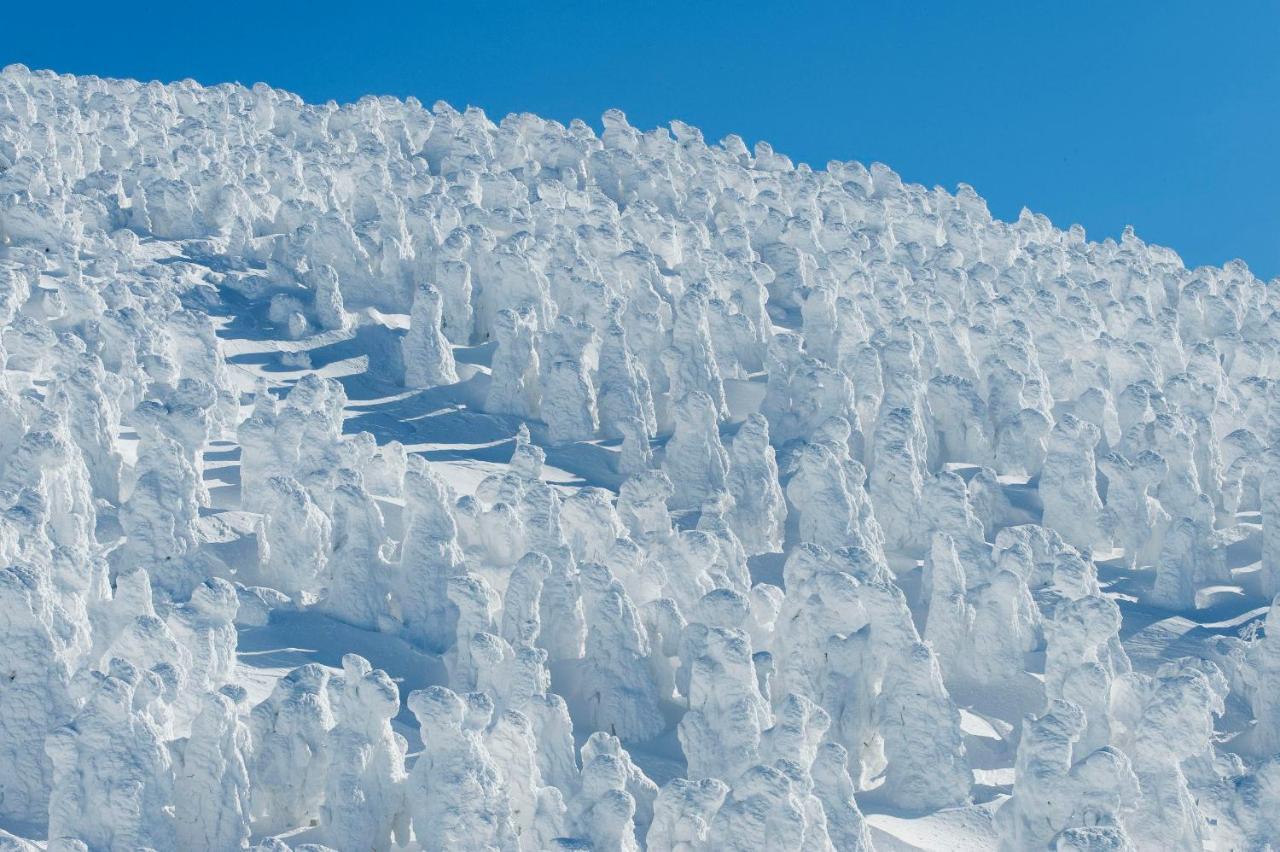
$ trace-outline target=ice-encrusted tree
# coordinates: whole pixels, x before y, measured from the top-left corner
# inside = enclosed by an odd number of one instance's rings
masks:
[[[602,331],[596,379],[598,408],[600,428],[607,437],[625,439],[633,421],[640,425],[638,433],[648,437],[656,432],[657,424],[649,378],[642,363],[629,348],[627,333],[620,315],[622,306],[615,304]]]
[[[606,567],[597,563],[587,563],[581,569],[585,617],[587,626],[586,651],[581,671],[583,685],[579,697],[585,716],[584,721],[591,730],[604,730],[627,741],[645,741],[662,731],[663,722],[657,701],[657,690],[646,663],[649,639],[634,604],[620,582],[613,577]]]
[[[45,735],[70,721],[76,710],[71,693],[72,670],[61,651],[52,618],[55,604],[51,585],[31,565],[13,564],[0,571],[0,662],[8,676],[0,686],[7,711],[0,715],[0,750],[11,770],[1,783],[4,797],[0,797],[0,811],[8,820],[40,823],[48,818],[49,797],[56,770],[45,750]]]
[[[1046,643],[1044,679],[1046,694],[1049,698],[1061,697],[1063,686],[1071,672],[1081,665],[1096,663],[1112,678],[1129,672],[1131,665],[1127,655],[1119,644],[1117,634],[1121,625],[1121,612],[1113,599],[1093,593],[1060,602],[1043,624]]]
[[[650,468],[653,460],[653,454],[650,442],[650,427],[640,418],[630,418],[620,422],[618,429],[623,438],[618,460],[618,472],[623,475],[630,475]]]
[[[1106,828],[1123,844],[1129,842],[1123,827],[1140,798],[1138,783],[1126,754],[1106,745],[1078,759],[1073,759],[1073,746],[1085,728],[1085,715],[1077,705],[1054,698],[1043,714],[1025,718],[1015,764],[1014,794],[996,814],[1001,849],[1011,851],[1037,848],[1063,848],[1061,843],[1054,845],[1055,838],[1075,829]]]
[[[126,543],[120,559],[131,565],[147,569],[156,585],[178,600],[184,599],[201,577],[192,559],[198,545],[196,527],[199,508],[197,474],[176,441],[154,430],[148,435],[145,431],[140,458],[130,495],[121,510],[121,526],[125,529]]]
[[[587,350],[595,344],[594,328],[585,321],[575,322],[562,314],[551,330],[541,335],[539,358],[541,373],[538,382],[542,399],[542,415],[547,424],[549,440],[555,445],[592,439],[599,427],[596,389],[588,369]]]
[[[419,725],[424,748],[409,775],[405,795],[416,842],[425,850],[439,850],[474,845],[486,848],[517,849],[519,845],[511,815],[509,799],[500,773],[480,734],[489,723],[493,705],[482,692],[461,696],[441,686],[409,693],[408,705]]]
[[[666,446],[662,467],[675,486],[671,507],[675,509],[697,509],[708,499],[724,490],[730,463],[729,457],[720,440],[714,400],[704,392],[695,391],[680,399],[674,410],[675,425],[673,433]]]
[[[749,767],[757,762],[761,734],[772,722],[772,711],[760,688],[749,638],[741,631],[728,626],[696,622],[686,628],[681,655],[690,669],[685,675],[685,696],[689,709],[678,726],[680,742],[689,764],[689,774],[692,779],[719,778],[733,782]]]
[[[161,735],[148,716],[136,706],[141,676],[137,669],[124,662],[111,666],[111,674],[95,673],[84,705],[69,723],[51,732],[45,744],[53,767],[49,807],[49,837],[58,843],[80,842],[90,849],[178,848],[174,812],[174,783],[171,759]]]
[[[384,555],[385,533],[383,513],[372,495],[367,491],[359,474],[347,470],[339,472],[340,481],[332,492],[332,527],[326,589],[318,606],[339,621],[365,628],[376,628],[389,609],[386,602],[388,580],[392,575],[392,569]]]
[[[449,579],[447,587],[447,595],[451,610],[457,615],[454,642],[445,655],[444,660],[451,683],[464,691],[475,689],[481,666],[473,655],[477,636],[495,635],[500,599],[491,585],[479,573],[466,573]]]
[[[868,489],[877,517],[884,531],[886,546],[892,549],[914,551],[922,546],[920,529],[914,521],[921,509],[924,461],[920,453],[923,436],[920,425],[909,408],[896,407],[883,414],[875,430]]]
[[[1115,717],[1113,743],[1130,757],[1142,793],[1133,812],[1124,823],[1140,849],[1191,849],[1203,847],[1206,830],[1205,819],[1190,788],[1183,763],[1209,750],[1214,716],[1224,713],[1225,680],[1215,664],[1183,659],[1162,664],[1153,675],[1129,674],[1113,688],[1112,706]]]
[[[1234,654],[1241,695],[1248,703],[1254,719],[1254,726],[1241,737],[1241,747],[1249,753],[1261,759],[1280,751],[1280,695],[1275,688],[1280,682],[1280,631],[1280,597],[1273,600],[1264,619],[1262,635],[1238,646]]]
[[[410,387],[428,388],[457,382],[458,378],[452,349],[442,330],[443,296],[435,286],[424,282],[416,288],[409,329],[402,341],[403,360],[405,367],[404,383]]]
[[[1098,457],[1098,470],[1107,479],[1108,487],[1102,518],[1102,527],[1116,544],[1124,548],[1126,560],[1133,566],[1153,564],[1157,559],[1169,518],[1160,503],[1150,492],[1163,478],[1167,471],[1167,464],[1161,456],[1149,450],[1142,450],[1132,461],[1116,452],[1110,452]]]
[[[343,330],[350,324],[350,318],[346,311],[340,283],[337,271],[329,264],[322,264],[310,273],[313,295],[312,310],[315,322],[319,328],[327,330]]]
[[[1094,449],[1100,438],[1097,426],[1066,414],[1054,427],[1050,433],[1039,489],[1044,507],[1044,524],[1058,530],[1069,544],[1084,549],[1101,547],[1104,535],[1101,529],[1102,502],[1097,493]]]
[[[780,551],[787,515],[786,505],[778,479],[778,472],[774,449],[770,445],[767,420],[760,414],[752,414],[742,423],[729,448],[729,466],[726,484],[733,501],[728,518],[731,527],[750,555]]]
[[[776,845],[782,848],[804,848],[807,828],[803,803],[795,793],[791,779],[779,768],[757,764],[738,779],[711,821],[708,847],[739,852]]]
[[[850,483],[838,458],[827,444],[808,444],[800,450],[796,462],[796,470],[787,486],[787,498],[799,513],[799,536],[802,541],[829,548],[837,548],[845,545],[853,534],[859,532],[854,489],[861,489],[861,483]]]
[[[728,792],[728,786],[718,779],[710,778],[694,781],[682,778],[677,778],[670,781],[659,790],[654,806],[654,819],[646,839],[648,848],[666,848],[694,851],[709,849],[711,822]]]
[[[1261,580],[1263,594],[1273,597],[1280,593],[1280,533],[1276,533],[1276,523],[1280,518],[1280,475],[1280,451],[1268,450],[1264,457],[1264,473],[1259,480],[1259,493],[1261,506],[1262,526]]]
[[[926,812],[945,807],[963,805],[969,801],[972,779],[961,731],[959,714],[943,684],[936,656],[926,643],[914,643],[897,665],[890,665],[885,674],[884,686],[877,705],[877,719],[884,742],[884,753],[887,761],[885,783],[881,795],[895,807],[908,812]]]
[[[257,523],[258,562],[256,580],[300,600],[306,595],[317,595],[324,581],[330,552],[332,523],[310,494],[295,478],[283,476],[271,476],[262,485],[262,498],[267,509]]]
[[[496,317],[494,335],[498,343],[492,360],[491,380],[484,406],[485,411],[511,414],[526,418],[537,418],[540,408],[540,397],[537,379],[540,365],[535,343],[537,320],[530,306],[522,306],[519,310],[503,309]]]
[[[549,848],[556,838],[564,836],[565,796],[559,788],[544,784],[537,756],[537,735],[530,719],[519,711],[508,710],[498,715],[485,735],[486,747],[498,765],[506,784],[511,806],[512,819],[522,848]]]
[[[198,713],[192,723],[190,736],[171,745],[173,756],[175,823],[176,838],[180,848],[235,849],[246,847],[250,836],[251,792],[246,762],[251,745],[247,728],[237,717],[237,707],[233,699],[220,693],[208,692],[201,696]]]
[[[401,546],[396,595],[405,632],[410,639],[438,652],[446,649],[453,640],[455,615],[451,610],[447,594],[448,580],[466,570],[464,556],[458,542],[458,530],[453,510],[453,499],[448,485],[422,456],[414,455],[409,460],[404,482],[405,502],[405,531]]]
[[[659,791],[657,786],[632,759],[617,737],[596,731],[587,739],[581,750],[581,761],[584,767],[595,762],[607,762],[620,768],[623,776],[623,788],[635,803],[634,823],[637,837],[646,837],[654,817],[654,807]]]
[[[834,849],[854,852],[868,852],[873,849],[870,829],[854,797],[854,787],[847,768],[847,751],[838,743],[824,742],[818,749],[810,770],[813,782],[814,795],[821,801],[826,821],[826,830]]]
[[[366,659],[350,653],[343,657],[343,680],[336,725],[330,733],[330,760],[319,818],[324,841],[336,849],[359,847],[375,850],[391,849],[393,841],[402,845],[408,840],[409,818],[404,802],[404,759],[407,743],[392,731],[390,721],[399,710],[399,692],[385,671],[373,669]]]
[[[235,588],[227,581],[213,576],[198,585],[187,602],[174,608],[167,619],[167,624],[175,638],[187,649],[191,665],[187,674],[187,688],[198,694],[202,691],[215,692],[233,679],[236,662],[237,633],[235,623],[239,603]]]
[[[704,394],[708,399],[714,423],[727,413],[727,406],[721,374],[718,366],[708,318],[708,288],[701,284],[694,284],[686,289],[676,305],[670,348],[663,352],[662,356],[670,382],[671,396],[674,402],[692,394]]]
[[[1165,531],[1156,566],[1156,576],[1150,597],[1153,604],[1172,609],[1191,609],[1195,607],[1197,590],[1210,583],[1230,581],[1231,577],[1225,558],[1225,547],[1213,529],[1213,506],[1204,496],[1197,503],[1197,514],[1193,517],[1181,517],[1172,522]]]
[[[252,811],[256,829],[273,833],[290,829],[318,817],[331,759],[330,731],[335,723],[329,696],[330,671],[316,664],[308,664],[294,670],[279,680],[268,697],[253,708],[248,720],[254,748],[248,770],[252,787]]]

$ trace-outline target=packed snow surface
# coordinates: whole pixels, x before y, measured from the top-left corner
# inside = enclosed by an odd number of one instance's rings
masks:
[[[1262,850],[1280,832],[1280,533],[1280,295],[1239,264],[1187,270],[1174,252],[1125,236],[1096,243],[1026,211],[1013,223],[995,220],[977,193],[905,184],[890,168],[832,161],[820,172],[732,136],[713,146],[683,122],[643,133],[611,110],[602,128],[381,98],[315,106],[268,87],[170,85],[54,75],[13,66],[0,73],[0,846],[4,850],[672,850]]]

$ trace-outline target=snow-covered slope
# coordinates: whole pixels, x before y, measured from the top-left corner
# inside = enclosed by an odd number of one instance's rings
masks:
[[[976,192],[907,185],[886,166],[833,162],[820,172],[732,136],[713,146],[684,123],[643,133],[610,111],[603,130],[380,98],[313,107],[280,90],[72,78],[13,66],[0,73],[0,819],[0,849],[418,850],[1252,849],[1280,836],[1280,609],[1267,609],[1280,587],[1279,295],[1238,263],[1188,271],[1174,253],[1126,235],[1097,244],[1026,211],[1014,224],[994,220]]]

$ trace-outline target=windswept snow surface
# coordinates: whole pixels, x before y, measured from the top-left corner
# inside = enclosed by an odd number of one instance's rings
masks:
[[[1132,234],[1098,243],[1026,211],[1013,224],[994,220],[976,192],[907,185],[886,166],[833,162],[820,172],[732,136],[713,146],[685,123],[642,133],[611,110],[603,129],[384,98],[312,107],[285,91],[77,78],[11,66],[0,77],[0,849],[539,850],[1259,850],[1280,836],[1280,489],[1280,295],[1239,264],[1193,270]]]

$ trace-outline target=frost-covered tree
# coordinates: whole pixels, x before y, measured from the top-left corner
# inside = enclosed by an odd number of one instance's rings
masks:
[[[174,636],[189,652],[190,666],[187,676],[187,689],[215,692],[231,680],[236,662],[237,633],[234,622],[240,605],[235,589],[228,581],[213,576],[200,584],[193,592],[189,601],[175,608],[167,621]]]
[[[715,405],[711,397],[699,390],[680,399],[674,410],[675,428],[667,444],[661,467],[676,487],[672,502],[672,509],[686,509],[697,508],[724,489],[730,461],[719,437]]]
[[[404,381],[407,386],[426,388],[453,383],[458,380],[452,349],[442,330],[443,296],[437,288],[428,283],[421,283],[416,290],[408,332],[402,341],[403,359],[405,367]]]
[[[683,690],[689,709],[678,726],[680,741],[689,764],[689,776],[695,779],[712,777],[733,781],[759,759],[760,733],[772,724],[772,712],[760,688],[749,639],[742,631],[726,626],[696,622],[687,626],[681,645]]]
[[[330,731],[335,723],[328,690],[330,673],[318,664],[308,664],[292,671],[277,682],[269,696],[253,708],[248,721],[254,750],[249,766],[252,789],[252,810],[255,828],[274,833],[298,826],[318,817],[331,759]]]
[[[943,684],[936,657],[927,643],[916,643],[908,649],[904,659],[888,668],[877,707],[877,718],[884,741],[884,751],[887,764],[883,796],[893,806],[909,812],[924,812],[968,802],[972,780],[960,726],[959,714]]]
[[[91,849],[178,848],[174,814],[174,780],[170,755],[158,730],[147,715],[135,706],[142,678],[137,669],[124,663],[112,666],[112,674],[95,673],[85,704],[69,723],[51,732],[45,744],[53,767],[49,809],[49,837],[60,843],[79,841]]]
[[[834,849],[855,852],[874,849],[869,828],[854,798],[854,787],[847,768],[847,753],[842,745],[826,741],[818,749],[810,771],[813,781],[813,793],[821,802],[826,821],[826,830]]]
[[[458,542],[458,531],[449,487],[421,456],[410,457],[405,476],[405,533],[402,541],[395,599],[398,603],[405,632],[410,639],[436,651],[444,651],[453,640],[455,616],[450,607],[447,595],[448,580],[464,571],[464,557]]]
[[[292,477],[272,476],[263,483],[263,500],[267,509],[257,524],[258,563],[256,578],[262,583],[300,599],[306,594],[316,595],[326,572],[331,544],[331,522],[306,489]]]
[[[671,337],[671,347],[663,352],[662,356],[670,382],[672,399],[677,401],[691,394],[705,394],[709,402],[714,421],[728,413],[721,374],[718,366],[708,318],[708,288],[700,283],[688,287],[677,303]]]
[[[1205,820],[1190,789],[1183,765],[1189,758],[1208,752],[1214,716],[1224,713],[1225,680],[1215,664],[1180,659],[1162,664],[1153,676],[1131,673],[1113,688],[1112,705],[1116,721],[1113,727],[1113,742],[1130,757],[1142,793],[1135,810],[1124,824],[1139,849],[1192,849],[1204,846]]]
[[[1094,449],[1100,437],[1097,426],[1066,414],[1054,427],[1050,433],[1039,489],[1044,508],[1044,523],[1060,532],[1067,542],[1079,548],[1095,548],[1103,544],[1103,534],[1100,526],[1102,503],[1097,493]]]
[[[1115,543],[1124,548],[1126,560],[1132,565],[1150,565],[1157,559],[1169,518],[1157,499],[1149,491],[1162,480],[1168,468],[1162,456],[1145,449],[1132,461],[1114,451],[1098,458],[1098,469],[1108,482],[1107,496],[1102,516],[1102,527]]]
[[[613,577],[605,566],[589,562],[581,570],[585,616],[587,625],[586,652],[581,669],[583,686],[579,698],[585,714],[583,720],[591,730],[604,730],[627,741],[644,741],[662,732],[663,721],[657,702],[657,690],[645,661],[649,653],[648,637],[634,604],[620,582]]]
[[[803,848],[806,841],[806,823],[804,807],[787,774],[780,769],[757,764],[746,772],[736,782],[711,822],[709,848],[732,850],[739,852],[776,845],[782,848]]]
[[[656,417],[649,378],[641,361],[629,348],[627,334],[618,310],[613,310],[602,332],[596,381],[600,427],[606,436],[626,439],[632,421],[638,422],[640,428],[638,433],[648,437],[656,431]]]
[[[408,840],[409,818],[404,803],[404,759],[407,743],[392,731],[390,721],[399,710],[399,695],[396,686],[384,671],[372,669],[367,660],[349,653],[342,659],[344,678],[337,715],[338,721],[330,734],[330,761],[327,773],[324,801],[320,809],[321,831],[327,843],[337,849],[360,847],[375,850],[391,849],[393,840],[402,844]]]
[[[45,750],[45,735],[70,721],[76,710],[71,693],[72,670],[62,654],[52,618],[55,605],[51,585],[32,567],[19,564],[0,570],[0,663],[8,675],[0,685],[6,711],[0,715],[0,747],[11,770],[3,780],[0,807],[6,819],[38,824],[48,818],[48,804],[55,768]]]
[[[767,419],[758,414],[752,414],[743,422],[729,447],[729,464],[726,486],[734,501],[728,515],[729,524],[750,555],[780,551],[787,514],[786,504],[778,480],[778,472],[774,449],[770,445]]]
[[[481,692],[463,697],[441,686],[410,693],[408,703],[419,725],[424,749],[409,775],[405,793],[415,839],[425,851],[471,846],[501,849],[519,849],[506,788],[498,768],[480,736],[490,720],[493,705]]]
[[[535,343],[536,316],[527,305],[517,310],[503,309],[496,318],[494,335],[497,341],[491,372],[491,381],[484,406],[486,411],[511,414],[526,418],[536,418],[539,412],[540,397],[537,379],[540,365]]]
[[[711,822],[728,792],[728,786],[718,779],[710,778],[694,781],[682,778],[677,778],[670,781],[659,790],[654,806],[654,819],[646,839],[648,848],[665,848],[694,851],[709,849]]]
[[[921,426],[909,408],[897,407],[883,413],[875,431],[868,490],[885,535],[885,546],[897,550],[916,550],[922,546],[920,529],[915,520],[921,509],[924,461],[920,451],[923,439]]]
[[[555,445],[592,439],[599,427],[596,390],[586,364],[586,351],[594,342],[594,330],[588,322],[576,322],[563,315],[557,318],[554,328],[541,336],[539,387],[542,399],[542,415],[547,424],[549,440]]]
[[[824,444],[809,444],[799,451],[796,471],[787,486],[787,497],[799,514],[799,534],[802,541],[828,548],[837,548],[845,545],[858,530],[855,498],[852,492],[854,488],[861,488],[861,483],[850,483],[832,448]]]
[[[190,737],[173,743],[175,831],[180,848],[236,849],[246,847],[250,836],[251,794],[246,760],[251,746],[248,729],[237,717],[236,703],[221,693],[204,693],[199,703],[200,708],[192,723]]]
[[[386,598],[391,569],[383,550],[385,530],[382,511],[357,474],[346,472],[332,494],[332,517],[331,549],[328,560],[327,587],[320,603],[321,609],[338,620],[360,627],[375,628],[388,610]]]
[[[1106,746],[1073,761],[1073,745],[1084,730],[1085,716],[1078,706],[1054,698],[1043,715],[1025,718],[1015,765],[1015,793],[997,813],[1001,849],[1063,848],[1055,839],[1072,830],[1106,828],[1121,842],[1117,848],[1126,848],[1128,841],[1123,825],[1140,799],[1138,782],[1124,753]]]
[[[126,535],[126,543],[120,559],[123,563],[147,569],[156,585],[178,600],[184,599],[201,578],[192,558],[198,545],[196,523],[199,511],[199,476],[179,443],[156,429],[144,429],[139,463],[135,468],[131,492],[121,509],[120,520]]]
[[[1046,693],[1049,698],[1061,697],[1061,691],[1068,674],[1081,664],[1097,663],[1111,676],[1126,674],[1130,669],[1130,661],[1116,638],[1121,624],[1121,612],[1113,599],[1095,593],[1060,602],[1054,609],[1052,616],[1044,622],[1046,649],[1044,680]]]

